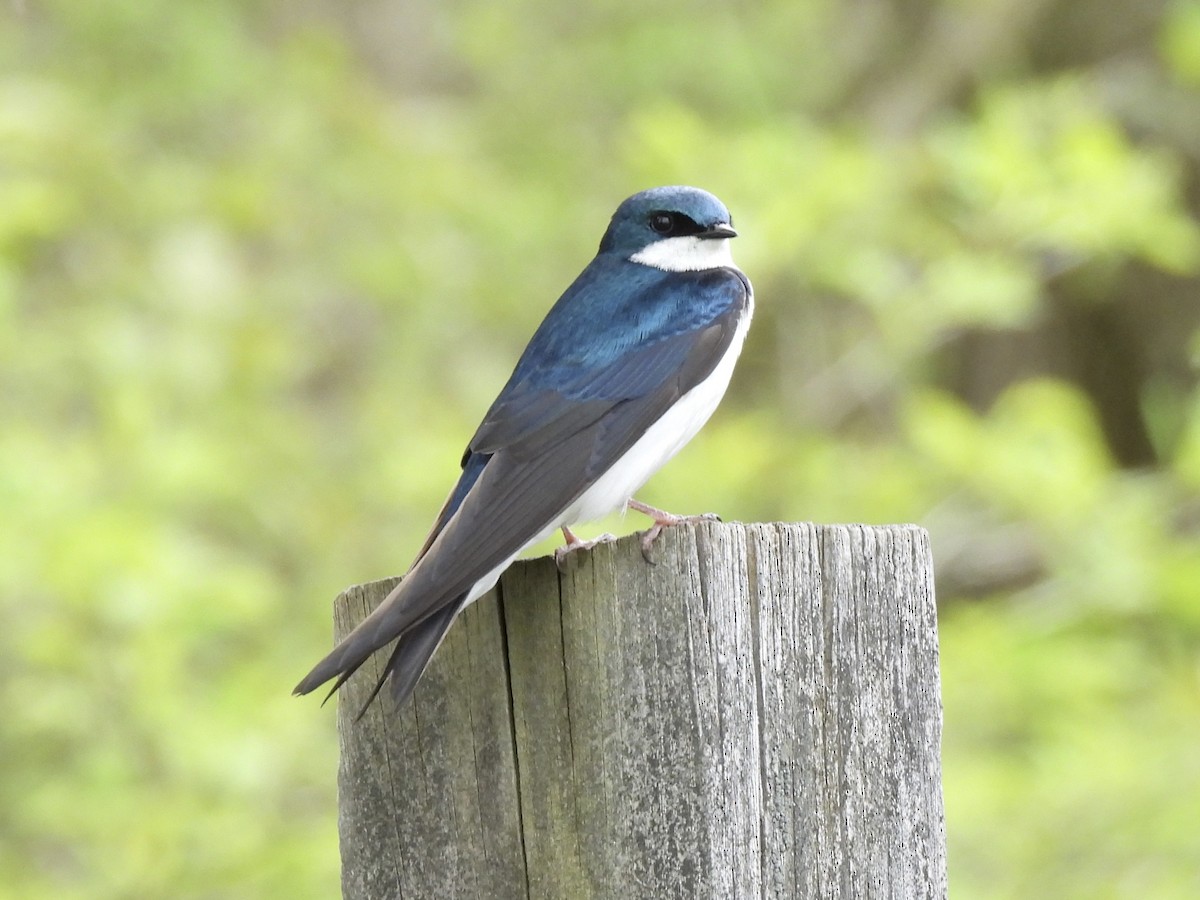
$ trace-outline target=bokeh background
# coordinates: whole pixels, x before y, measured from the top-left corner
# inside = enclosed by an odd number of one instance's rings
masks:
[[[775,0],[758,4],[443,0],[0,0],[0,895],[18,897],[333,897],[337,887],[334,712],[288,691],[329,644],[331,598],[346,585],[403,571],[453,479],[462,447],[545,310],[591,256],[614,206],[630,192],[662,183],[697,183],[726,200],[742,233],[734,253],[757,287],[758,317],[728,399],[708,428],[643,494],[650,503],[744,520],[919,522],[931,530],[938,569],[945,713],[944,765],[951,891],[958,898],[1200,897],[1200,1],[1188,0]]]

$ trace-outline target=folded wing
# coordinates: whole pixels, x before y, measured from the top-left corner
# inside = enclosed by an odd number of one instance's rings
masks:
[[[387,598],[294,689],[303,695],[335,677],[334,691],[375,651],[400,637],[372,698],[390,674],[397,702],[406,699],[459,610],[493,585],[498,573],[522,550],[561,524],[557,518],[670,407],[711,373],[728,348],[749,299],[749,285],[736,270],[722,269],[641,280],[626,299],[628,307],[644,311],[642,328],[613,330],[623,338],[609,343],[586,341],[587,353],[574,352],[572,334],[563,335],[562,322],[585,324],[589,297],[588,269],[551,311],[471,441],[463,458],[463,471],[414,565]]]

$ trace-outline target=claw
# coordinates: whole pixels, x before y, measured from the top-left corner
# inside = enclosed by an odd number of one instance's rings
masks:
[[[652,565],[656,564],[649,554],[653,544],[665,528],[681,524],[721,521],[719,515],[712,513],[684,516],[675,515],[643,503],[632,497],[628,502],[627,506],[652,518],[654,524],[642,534],[641,544],[642,554],[647,563]]]
[[[565,563],[570,554],[577,550],[589,549],[601,543],[616,540],[615,536],[610,533],[605,533],[591,540],[580,540],[566,525],[561,527],[566,544],[555,549],[554,556],[556,566],[561,574],[566,572]]]
[[[661,524],[655,524],[650,528],[643,532],[641,540],[641,550],[644,560],[651,565],[657,565],[657,563],[651,556],[651,549],[654,542],[662,531],[665,526]]]

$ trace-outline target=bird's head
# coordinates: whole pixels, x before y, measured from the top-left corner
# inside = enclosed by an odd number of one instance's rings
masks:
[[[628,198],[618,207],[600,244],[599,253],[618,254],[622,258],[668,271],[693,271],[733,266],[728,240],[736,235],[729,212],[717,197],[701,189],[684,186],[668,186],[643,191]]]

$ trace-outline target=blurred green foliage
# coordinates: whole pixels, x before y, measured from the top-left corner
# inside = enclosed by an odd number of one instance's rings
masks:
[[[645,500],[747,520],[918,521],[932,530],[939,572],[946,723],[944,757],[951,878],[955,897],[1193,897],[1200,894],[1200,348],[1200,115],[1200,2],[1131,0],[716,4],[386,3],[10,0],[0,15],[0,752],[0,892],[19,897],[330,897],[338,887],[332,714],[287,693],[329,642],[329,600],[345,585],[403,571],[454,475],[462,445],[546,308],[591,255],[614,205],[633,190],[674,181],[704,185],[728,202],[743,233],[735,253],[756,284],[760,314],[729,399],[704,434],[650,485]]]

